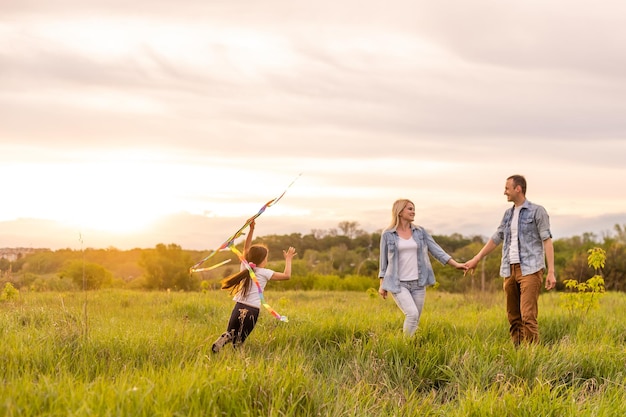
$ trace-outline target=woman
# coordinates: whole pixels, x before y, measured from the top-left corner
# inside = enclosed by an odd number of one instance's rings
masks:
[[[400,309],[406,315],[403,327],[404,334],[412,336],[417,330],[425,299],[426,287],[435,284],[434,273],[429,258],[429,253],[436,259],[444,265],[448,264],[458,269],[466,270],[465,266],[457,262],[440,247],[423,227],[414,225],[415,207],[411,200],[401,199],[394,202],[392,209],[392,221],[389,227],[382,233],[380,245],[380,270],[379,274],[380,282],[379,293],[385,300],[389,292]]]

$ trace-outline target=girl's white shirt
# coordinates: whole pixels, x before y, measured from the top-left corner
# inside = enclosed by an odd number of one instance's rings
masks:
[[[252,280],[247,296],[240,293],[236,294],[233,298],[234,301],[248,305],[253,307],[260,308],[261,306],[261,301],[258,289],[256,283]],[[267,283],[270,280],[274,273],[274,271],[266,268],[256,267],[253,269],[255,273],[257,279],[260,285],[262,290],[264,290]],[[246,269],[245,268],[242,263],[242,269]]]

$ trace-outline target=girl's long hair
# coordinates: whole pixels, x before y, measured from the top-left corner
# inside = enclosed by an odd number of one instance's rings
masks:
[[[393,203],[392,210],[392,216],[391,223],[386,230],[395,229],[399,225],[400,219],[400,214],[408,204],[414,204],[413,202],[407,199],[398,199]]]
[[[231,295],[240,294],[244,296],[248,294],[252,281],[249,270],[246,268],[221,280],[221,289],[228,290]],[[249,263],[253,263],[257,265],[261,264],[266,258],[268,254],[268,248],[263,245],[255,244],[250,247],[244,257]]]

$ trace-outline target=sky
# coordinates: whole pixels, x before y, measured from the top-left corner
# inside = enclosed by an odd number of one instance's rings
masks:
[[[283,198],[257,219],[257,236],[331,230],[344,221],[357,222],[365,232],[376,232],[389,225],[393,201],[405,197],[416,203],[416,222],[437,235],[491,236],[509,204],[502,192],[508,175],[524,174],[528,182],[527,199],[547,208],[555,239],[592,233],[599,237],[609,235],[616,224],[626,224],[626,53],[626,3],[621,1],[455,0],[326,1],[272,0],[91,1],[59,0],[53,2],[0,0],[0,247],[145,249],[160,243],[175,243],[186,249],[205,250],[217,247],[265,204],[289,188]]]

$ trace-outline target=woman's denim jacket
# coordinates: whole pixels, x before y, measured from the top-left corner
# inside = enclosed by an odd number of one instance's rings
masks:
[[[412,236],[417,243],[418,281],[418,286],[429,286],[435,284],[435,277],[429,257],[429,253],[445,266],[451,258],[434,240],[426,230],[422,227],[411,224]],[[400,278],[398,275],[398,246],[399,236],[395,228],[384,231],[381,237],[380,246],[380,265],[379,278],[384,278],[382,284],[382,289],[393,293],[397,293],[401,291]]]

